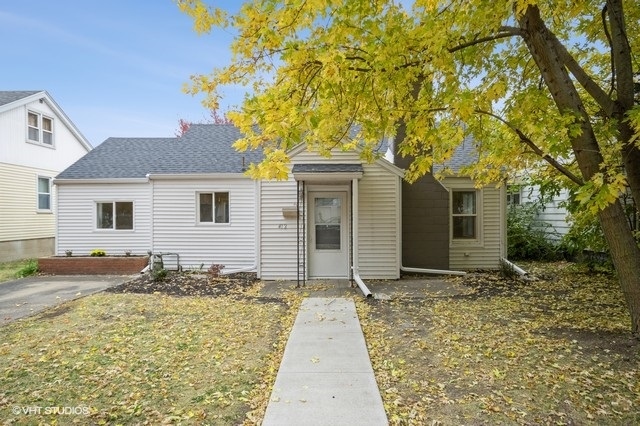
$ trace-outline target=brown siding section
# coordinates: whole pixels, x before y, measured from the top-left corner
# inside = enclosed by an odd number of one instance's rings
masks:
[[[38,261],[38,270],[43,273],[55,275],[106,275],[110,274],[117,275],[126,275],[138,273],[147,266],[148,261],[148,257],[135,256],[127,257],[75,257],[56,257],[40,258]]]
[[[412,184],[403,181],[402,192],[402,265],[408,267],[439,269],[449,269],[449,193],[432,175],[426,175]]]

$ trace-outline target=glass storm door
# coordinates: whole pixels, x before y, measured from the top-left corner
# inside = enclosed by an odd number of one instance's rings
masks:
[[[348,278],[349,253],[347,235],[348,237],[347,202],[346,192],[310,192],[309,197],[310,216],[309,231],[309,278]]]

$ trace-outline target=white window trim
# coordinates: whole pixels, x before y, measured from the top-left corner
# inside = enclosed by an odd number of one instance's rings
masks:
[[[215,191],[197,191],[195,197],[196,223],[196,225],[201,226],[231,226],[231,191],[227,190],[221,190]],[[224,193],[228,194],[229,211],[228,216],[228,222],[215,222],[215,193]],[[212,216],[213,221],[209,222],[205,222],[201,221],[200,214],[200,194],[212,194]]]
[[[136,205],[135,201],[131,200],[121,199],[115,200],[95,200],[93,204],[93,224],[95,232],[120,232],[118,233],[134,232],[136,228]],[[116,229],[115,224],[116,222],[114,217],[112,228],[98,228],[97,219],[97,205],[101,203],[109,203],[114,204],[114,213],[115,211],[115,203],[132,203],[132,216],[133,214],[132,223],[132,229]]]
[[[53,213],[53,197],[52,178],[48,176],[37,175],[36,184],[36,211],[39,213]],[[40,200],[39,200],[41,192],[40,193],[39,183],[40,179],[47,179],[48,181],[49,193],[48,191],[49,199],[49,209],[44,209],[40,208]]]
[[[41,112],[35,111],[36,110],[27,109],[26,118],[26,141],[29,143],[49,148],[55,148],[55,122],[54,118]],[[29,130],[32,126],[30,126],[29,121],[29,114],[33,114],[38,116],[38,126],[33,128],[38,130],[38,136],[39,140],[30,139]],[[43,118],[51,120],[51,124],[52,128],[51,133],[51,144],[44,143],[44,135],[45,131],[43,127]]]
[[[482,197],[483,193],[482,189],[478,189],[471,187],[456,187],[450,189],[449,199],[450,221],[449,231],[450,237],[450,246],[483,246],[483,209],[482,211],[483,201]],[[476,238],[470,239],[454,238],[453,235],[453,192],[475,192],[476,196],[475,198],[476,204]]]

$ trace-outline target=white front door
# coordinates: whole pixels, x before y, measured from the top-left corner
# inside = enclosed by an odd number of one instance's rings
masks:
[[[314,192],[309,193],[310,220],[309,225],[309,278],[349,278],[349,258],[348,233],[347,192]]]

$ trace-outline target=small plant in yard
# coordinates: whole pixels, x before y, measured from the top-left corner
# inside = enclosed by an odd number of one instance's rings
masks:
[[[38,264],[36,260],[35,259],[31,259],[16,273],[16,277],[21,278],[22,278],[36,274],[38,270]]]
[[[65,250],[65,254],[67,257],[71,257],[73,253],[72,250]]]
[[[131,256],[132,252],[132,250],[125,250],[124,252],[127,257]]]
[[[90,252],[90,256],[95,257],[102,257],[106,256],[106,252],[104,250],[100,249],[94,249]]]
[[[167,276],[168,272],[166,269],[162,268],[153,268],[152,273],[153,281],[163,281]]]
[[[211,278],[219,278],[222,270],[226,266],[219,264],[212,264],[208,270],[208,272]]]

